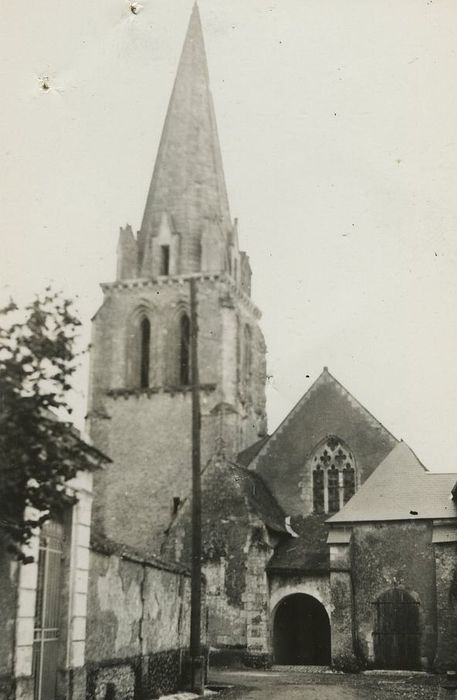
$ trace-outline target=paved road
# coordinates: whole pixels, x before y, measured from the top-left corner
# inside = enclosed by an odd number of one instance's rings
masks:
[[[227,671],[211,671],[209,683],[215,686],[232,685],[232,689],[224,690],[219,697],[225,700],[395,700],[437,700],[439,677],[421,674],[404,675],[394,674],[385,675],[373,674],[350,675],[327,673],[300,673],[288,671]]]

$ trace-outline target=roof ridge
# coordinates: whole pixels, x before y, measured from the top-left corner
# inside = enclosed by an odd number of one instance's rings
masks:
[[[312,393],[323,381],[324,376],[330,375],[326,366],[321,373],[301,397],[295,404],[291,410],[272,433],[250,464],[248,465],[250,470],[255,471],[256,463],[264,453],[271,442],[273,442],[284,429],[297,412],[308,399]]]
[[[325,368],[329,377],[337,384],[350,399],[353,403],[352,405],[356,408],[365,412],[371,419],[373,421],[382,427],[397,443],[401,442],[389,429],[385,427],[383,423],[366,408],[362,402],[353,395],[336,377],[329,372],[328,368]]]

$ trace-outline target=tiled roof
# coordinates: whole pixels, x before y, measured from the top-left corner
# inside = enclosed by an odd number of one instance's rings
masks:
[[[327,521],[331,524],[358,522],[368,522],[388,520],[404,520],[457,518],[457,506],[451,498],[451,494],[457,475],[452,473],[435,473],[427,471],[413,452],[404,442],[399,442],[341,511]]]
[[[235,477],[248,500],[250,506],[267,526],[271,529],[277,532],[286,533],[285,520],[285,514],[259,475],[249,471],[243,467],[237,465],[231,464]]]
[[[257,455],[269,439],[270,435],[266,435],[254,443],[244,450],[239,453],[237,457],[237,463],[245,467],[247,467]]]
[[[306,517],[296,517],[292,518],[291,526],[298,536],[297,538],[289,538],[278,545],[267,567],[270,573],[305,572],[327,572],[329,568],[329,551],[326,541],[328,530],[325,521],[327,516],[323,514],[313,514]]]

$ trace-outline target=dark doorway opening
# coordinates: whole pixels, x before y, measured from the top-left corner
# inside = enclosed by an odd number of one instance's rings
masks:
[[[420,628],[419,603],[407,592],[398,588],[384,592],[375,602],[376,610],[376,618],[374,636],[374,644],[375,666],[382,669],[417,670],[421,668],[420,657]]]
[[[283,599],[277,607],[274,619],[274,633],[273,637],[274,657],[275,664],[292,665],[329,665],[331,660],[331,638],[329,617],[323,605],[315,598],[306,594],[293,594]]]

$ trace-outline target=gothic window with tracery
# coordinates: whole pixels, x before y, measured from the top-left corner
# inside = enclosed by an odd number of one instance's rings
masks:
[[[319,464],[313,472],[313,498],[314,512],[319,513],[325,513],[324,485],[324,472]]]
[[[311,459],[313,474],[312,480],[313,486],[313,507],[315,513],[335,513],[354,495],[356,488],[356,475],[355,462],[351,452],[341,439],[335,436],[329,436],[324,442],[319,445]]]
[[[149,386],[150,354],[150,344],[151,328],[149,319],[145,317],[140,321],[140,388],[148,388]]]
[[[354,495],[355,491],[355,471],[353,467],[349,461],[345,467],[343,471],[343,500],[344,504]]]
[[[327,471],[328,489],[328,513],[334,513],[338,511],[340,506],[339,499],[339,478],[340,472],[333,463]]]

